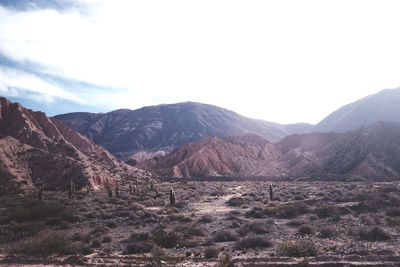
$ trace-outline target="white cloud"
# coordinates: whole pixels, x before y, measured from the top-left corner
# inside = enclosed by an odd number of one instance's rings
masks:
[[[66,91],[60,87],[55,84],[48,83],[39,77],[29,73],[1,66],[0,67],[0,92],[5,93],[11,96],[24,96],[24,93],[27,93],[38,100],[37,97],[41,96],[40,100],[47,102],[54,102],[55,99],[61,99],[73,101],[82,104],[86,104],[86,102],[82,99],[76,95]]]
[[[64,88],[55,82],[47,81],[39,76],[31,73],[2,66],[0,66],[0,93],[8,96],[28,98],[36,101],[37,102],[56,103],[56,100],[66,100],[75,102],[82,105],[101,106],[105,110],[116,109],[122,106],[128,106],[132,103],[131,101],[137,97],[134,93],[126,90],[122,90],[115,89],[108,91],[104,91],[98,88],[85,88],[84,86],[81,88],[69,89]]]
[[[397,13],[400,6],[398,1],[343,0],[327,1],[297,1],[293,0],[273,1],[128,1],[84,1],[93,7],[91,14],[84,16],[78,12],[59,12],[52,10],[39,10],[23,12],[12,12],[0,6],[0,51],[14,60],[27,60],[42,64],[48,73],[110,87],[127,88],[116,93],[102,91],[90,96],[84,94],[84,102],[116,108],[122,107],[136,108],[144,105],[191,100],[219,105],[231,109],[248,116],[281,122],[296,122],[301,121],[316,122],[338,107],[381,89],[399,87],[400,39],[399,35],[400,19]],[[82,93],[68,91],[76,96]]]

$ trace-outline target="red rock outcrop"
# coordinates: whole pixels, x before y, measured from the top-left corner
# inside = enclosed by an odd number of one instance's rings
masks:
[[[161,176],[174,177],[193,177],[216,176],[267,176],[284,174],[286,170],[282,168],[279,162],[279,158],[283,155],[276,149],[274,145],[261,137],[251,134],[243,136],[229,137],[224,139],[212,138],[197,142],[185,145],[169,154],[157,160],[148,160],[141,163],[138,166],[145,169],[154,171]]]
[[[369,127],[345,133],[314,133],[289,136],[277,143],[271,143],[261,137],[254,135],[249,135],[238,137],[230,137],[223,139],[213,138],[185,145],[180,148],[161,158],[144,161],[137,166],[167,177],[235,176],[300,176],[305,177],[312,176],[318,178],[337,176],[343,177],[358,176],[375,180],[400,179],[400,124],[391,122],[377,122]]]
[[[44,113],[26,109],[19,104],[11,102],[0,96],[0,182],[13,190],[27,190],[42,182],[52,188],[64,189],[72,179],[79,187],[88,184],[94,188],[99,188],[127,176],[141,178],[149,175],[143,171],[128,165],[116,159],[108,152],[85,137],[52,118],[48,118]]]

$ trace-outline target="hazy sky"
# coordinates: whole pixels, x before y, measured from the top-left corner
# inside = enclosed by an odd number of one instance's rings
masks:
[[[218,105],[250,117],[285,123],[300,122],[315,123],[342,105],[386,88],[400,87],[400,1],[329,0],[223,1],[214,0],[188,1],[119,0],[107,1],[90,0],[86,1],[0,0],[0,93],[29,107],[42,110],[51,115],[75,111],[107,111],[119,108],[137,108],[153,104],[193,101]]]

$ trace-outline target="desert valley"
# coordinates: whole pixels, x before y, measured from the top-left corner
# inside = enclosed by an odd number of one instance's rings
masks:
[[[400,0],[358,0],[344,1],[296,0],[274,1],[252,0],[159,0],[143,1],[121,0],[0,0],[0,267],[66,267],[70,266],[125,267],[288,267],[292,266],[353,267],[400,267],[400,15]]]
[[[340,108],[317,124],[282,124],[247,118],[232,111],[215,106],[191,102],[146,107],[136,110],[117,110],[107,113],[71,113],[48,117],[45,113],[28,109],[3,97],[0,104],[0,266],[69,266],[83,265],[88,266],[400,266],[400,89],[386,89]]]

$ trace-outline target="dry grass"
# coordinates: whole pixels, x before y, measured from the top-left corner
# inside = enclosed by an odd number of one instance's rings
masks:
[[[78,193],[68,200],[67,194],[47,192],[43,203],[39,203],[32,198],[25,197],[5,198],[0,199],[0,250],[13,253],[30,255],[114,253],[153,255],[158,259],[173,258],[188,259],[205,258],[216,261],[228,254],[232,258],[272,257],[278,255],[296,257],[319,255],[342,256],[343,250],[350,255],[377,255],[381,257],[400,250],[400,243],[397,239],[400,223],[400,194],[398,183],[330,182],[273,182],[274,201],[269,201],[269,182],[244,182],[167,182],[157,185],[160,194],[145,189],[147,184],[139,185],[141,192],[131,196],[127,188],[121,185],[121,195],[110,199],[105,191],[92,192],[90,196]],[[172,207],[168,204],[169,188],[174,188],[178,204]],[[365,241],[373,242],[374,250],[365,249]]]

